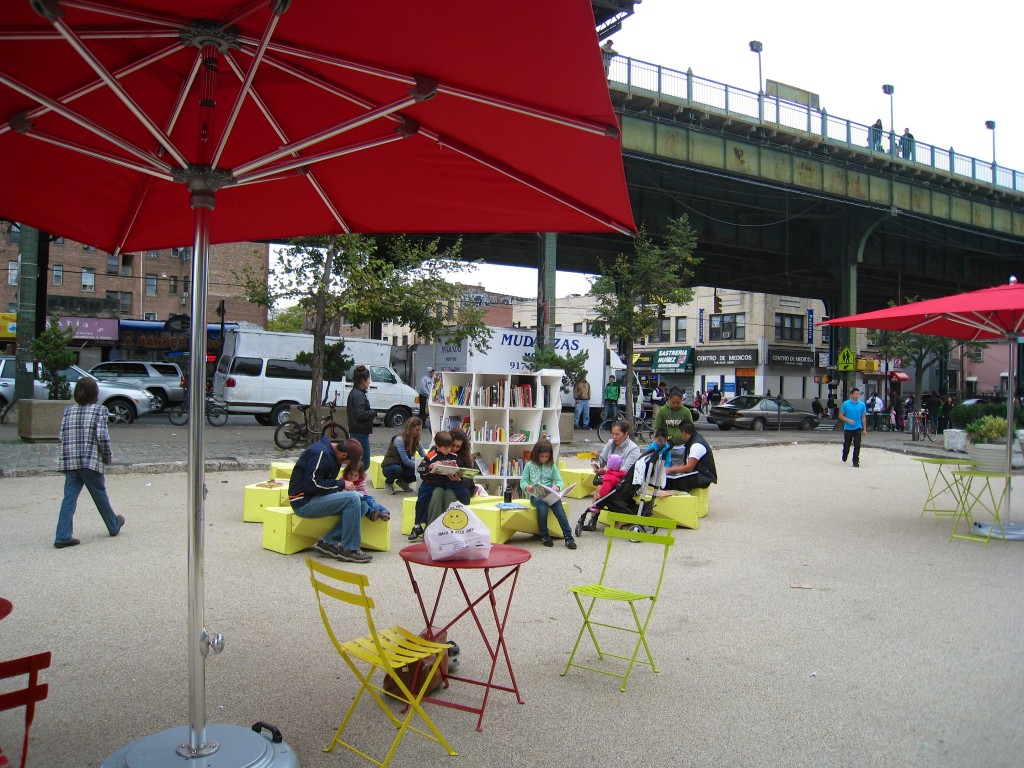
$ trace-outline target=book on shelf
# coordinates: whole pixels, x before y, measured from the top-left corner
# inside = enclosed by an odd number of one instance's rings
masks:
[[[481,474],[487,474],[488,470],[487,464],[484,461],[480,454],[476,454],[474,457],[474,461]]]
[[[560,490],[540,484],[539,486],[546,494],[543,499],[546,504],[551,505],[558,502],[576,486],[576,482],[565,488]]]

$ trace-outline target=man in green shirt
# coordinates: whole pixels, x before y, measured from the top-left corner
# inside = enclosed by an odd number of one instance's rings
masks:
[[[614,421],[617,414],[618,403],[620,395],[620,387],[615,378],[614,374],[611,374],[605,387],[604,392],[604,419]]]

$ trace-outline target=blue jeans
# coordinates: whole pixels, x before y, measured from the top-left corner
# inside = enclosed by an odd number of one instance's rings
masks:
[[[393,464],[395,465],[382,466],[381,470],[387,482],[392,483],[400,480],[408,483],[412,483],[416,481],[416,477],[415,468],[410,468],[403,464]]]
[[[297,516],[307,518],[319,518],[340,515],[340,519],[330,531],[322,537],[323,541],[339,546],[344,550],[356,550],[360,548],[361,540],[360,526],[362,513],[362,499],[358,493],[349,491],[341,491],[315,496],[299,509],[294,510]]]
[[[370,450],[370,439],[369,434],[361,434],[351,433],[350,436],[359,442],[363,450],[363,455],[362,460],[364,467],[369,468],[371,455]]]
[[[618,409],[618,403],[607,399],[604,403],[603,415],[604,419],[614,421],[617,415]]]
[[[580,400],[576,401],[574,411],[574,423],[588,429],[590,428],[590,402],[588,398],[587,400]]]
[[[453,481],[438,483],[420,482],[415,509],[414,525],[426,526],[431,499],[434,491],[439,489],[450,490],[455,494],[459,502],[468,506],[470,499],[470,490],[462,480]]]
[[[549,510],[554,513],[566,541],[573,540],[573,533],[568,521],[561,499],[553,505],[549,505],[539,498],[531,497],[531,503],[537,510],[538,529],[541,536],[548,537],[548,514]]]
[[[111,536],[116,535],[120,529],[116,516],[110,504],[105,487],[104,474],[92,470],[84,468],[65,472],[65,491],[60,510],[56,531],[55,542],[63,542],[73,537],[73,519],[77,505],[77,501],[83,486],[87,488]]]
[[[361,512],[363,516],[368,516],[375,511],[391,516],[389,510],[380,504],[373,496],[367,494],[361,496]]]

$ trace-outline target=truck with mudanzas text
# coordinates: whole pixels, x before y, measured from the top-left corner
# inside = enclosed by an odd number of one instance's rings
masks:
[[[536,333],[529,329],[493,327],[491,331],[490,348],[483,352],[469,348],[468,342],[420,345],[413,362],[416,382],[432,367],[436,372],[455,371],[497,373],[512,373],[530,370],[529,358],[536,346]],[[603,338],[581,333],[555,331],[555,351],[564,356],[588,352],[587,367],[587,380],[591,388],[591,425],[596,427],[600,423],[603,404],[603,392],[610,375],[614,375],[620,386],[620,405],[625,403],[625,381],[626,366],[616,352],[607,348]],[[571,389],[562,389],[562,410],[572,410],[575,405]],[[634,394],[641,397],[641,386],[634,373]]]

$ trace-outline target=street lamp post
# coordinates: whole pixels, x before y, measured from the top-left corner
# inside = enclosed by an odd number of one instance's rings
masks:
[[[762,64],[761,55],[763,48],[762,42],[753,39],[749,44],[750,51],[756,53],[758,58],[758,70],[759,74],[758,89],[759,120],[763,122],[764,118],[764,83],[762,71]]]
[[[894,114],[894,106],[893,102],[894,86],[890,84],[884,84],[882,87],[885,94],[889,96],[890,100],[890,156],[894,156],[895,152]]]
[[[996,159],[996,122],[992,120],[987,120],[985,123],[986,128],[992,131],[992,180],[993,186],[996,182],[996,172],[997,168]]]

